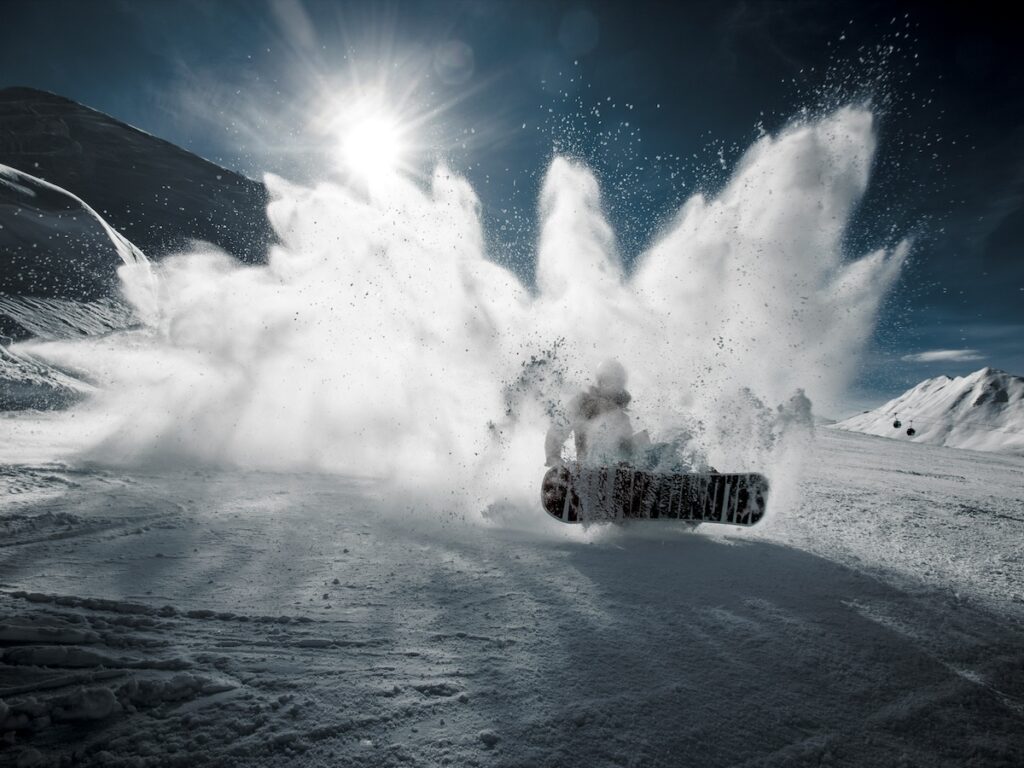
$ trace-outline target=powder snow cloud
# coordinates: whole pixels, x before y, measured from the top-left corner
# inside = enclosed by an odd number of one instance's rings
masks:
[[[102,342],[105,349],[63,353],[64,360],[108,385],[94,407],[109,410],[114,427],[90,457],[95,460],[318,470],[390,477],[418,486],[469,487],[482,497],[533,499],[544,459],[543,438],[550,409],[588,383],[601,360],[618,357],[631,373],[634,423],[658,441],[686,431],[702,443],[712,464],[726,470],[771,470],[771,439],[764,426],[799,387],[822,409],[842,397],[874,326],[878,306],[894,283],[910,247],[906,241],[852,258],[842,247],[846,227],[868,184],[876,143],[874,117],[867,108],[850,106],[759,139],[744,155],[721,193],[694,195],[631,270],[625,267],[603,208],[600,185],[591,170],[577,160],[557,156],[547,171],[538,206],[541,219],[534,291],[488,257],[476,193],[464,179],[440,166],[426,187],[398,177],[368,193],[330,180],[306,187],[269,175],[269,218],[279,239],[265,267],[244,267],[212,249],[199,248],[145,269],[123,268],[124,288],[147,329]]]

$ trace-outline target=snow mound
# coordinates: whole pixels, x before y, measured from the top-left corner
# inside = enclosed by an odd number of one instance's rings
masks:
[[[0,165],[0,249],[5,254],[4,267],[0,272],[0,292],[16,295],[29,295],[90,301],[109,297],[118,293],[118,269],[125,264],[147,264],[145,255],[111,226],[79,197],[49,182],[5,165]]]
[[[0,411],[12,411],[29,409],[40,410],[62,409],[80,400],[93,388],[89,385],[47,364],[36,360],[26,354],[19,353],[0,344]]]
[[[139,269],[148,274],[149,259],[80,198],[42,179],[0,164],[0,251],[4,257],[0,275],[0,410],[60,409],[80,399],[91,387],[68,372],[36,359],[28,352],[12,346],[12,341],[32,338],[56,339],[103,333],[127,327],[134,322],[133,314],[120,297],[119,273],[124,269]]]
[[[1024,455],[1024,378],[986,367],[967,376],[953,378],[942,376],[926,380],[875,410],[851,418],[836,424],[836,428],[897,439],[975,450]],[[898,419],[901,427],[893,427]],[[911,427],[915,434],[907,435]]]

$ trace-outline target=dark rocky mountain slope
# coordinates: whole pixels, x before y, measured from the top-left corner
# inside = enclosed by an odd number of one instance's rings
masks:
[[[245,263],[263,263],[272,234],[265,213],[267,194],[263,184],[223,168],[159,138],[61,96],[29,88],[13,87],[0,90],[0,163],[48,181],[82,199],[152,260],[184,248],[192,238],[212,242]]]

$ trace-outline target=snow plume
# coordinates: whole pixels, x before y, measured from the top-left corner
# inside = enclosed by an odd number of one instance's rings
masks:
[[[845,227],[868,182],[875,141],[870,111],[847,107],[817,121],[800,123],[754,144],[717,197],[693,196],[631,272],[625,268],[602,209],[598,182],[584,165],[562,157],[553,160],[541,192],[535,292],[486,257],[476,197],[467,182],[440,167],[426,190],[399,178],[366,192],[328,183],[306,189],[270,176],[270,217],[280,240],[266,267],[240,267],[221,254],[199,251],[166,260],[157,269],[157,285],[135,286],[133,269],[124,269],[126,290],[150,329],[124,338],[132,353],[110,369],[106,405],[125,415],[120,427],[92,452],[93,458],[318,470],[391,477],[446,503],[461,495],[479,510],[496,501],[536,505],[549,414],[589,381],[600,361],[615,356],[629,369],[633,423],[656,440],[673,439],[702,448],[717,469],[783,471],[785,435],[810,419],[805,394],[817,405],[840,397],[872,328],[878,304],[897,276],[908,244],[848,261],[841,246]]]

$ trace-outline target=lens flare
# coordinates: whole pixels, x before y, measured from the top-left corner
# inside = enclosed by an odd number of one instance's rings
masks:
[[[396,173],[402,161],[403,149],[402,132],[394,120],[382,115],[377,115],[359,118],[352,123],[344,134],[341,145],[341,158],[346,169],[367,180],[376,180]]]

